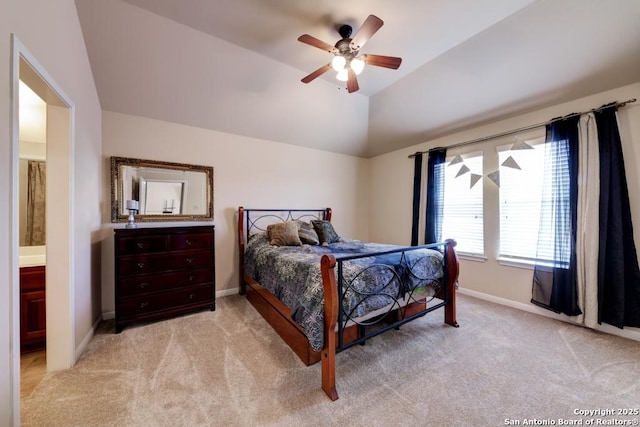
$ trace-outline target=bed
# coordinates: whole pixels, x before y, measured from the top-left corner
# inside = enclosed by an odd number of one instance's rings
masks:
[[[379,334],[401,326],[432,311],[443,308],[445,324],[457,327],[455,300],[455,294],[459,265],[453,240],[423,246],[398,246],[364,242],[342,238],[333,229],[331,221],[332,209],[245,209],[241,206],[238,211],[238,224],[240,291],[307,366],[321,361],[323,391],[334,401],[338,398],[336,386],[335,357],[337,353],[366,341]],[[313,236],[307,235],[310,227]]]

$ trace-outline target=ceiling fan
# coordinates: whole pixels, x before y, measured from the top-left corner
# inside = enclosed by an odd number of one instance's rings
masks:
[[[357,77],[363,69],[365,64],[393,69],[398,69],[402,61],[399,57],[365,54],[359,55],[360,50],[369,39],[381,28],[384,23],[381,19],[373,15],[369,15],[355,36],[351,39],[352,27],[348,25],[343,25],[337,30],[342,38],[333,46],[307,34],[302,35],[297,39],[301,42],[326,51],[335,55],[329,64],[324,65],[302,79],[302,83],[308,83],[333,68],[338,73],[336,79],[347,82],[347,89],[350,94],[359,90]]]

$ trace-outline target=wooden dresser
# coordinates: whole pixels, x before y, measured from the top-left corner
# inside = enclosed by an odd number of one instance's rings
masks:
[[[214,226],[197,226],[193,227],[179,227],[116,229],[114,245],[115,251],[115,333],[120,333],[125,326],[134,323],[162,319],[207,308],[215,311],[215,271]]]

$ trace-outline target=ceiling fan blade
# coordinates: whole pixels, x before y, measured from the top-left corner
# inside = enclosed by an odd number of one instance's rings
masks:
[[[312,36],[307,34],[302,34],[297,40],[301,42],[331,53],[337,53],[337,49],[334,46],[320,40]]]
[[[359,87],[356,74],[353,70],[349,68],[348,70],[348,74],[347,87],[348,93],[352,93],[358,91]]]
[[[301,80],[304,83],[308,83],[312,81],[316,78],[323,74],[331,69],[331,65],[330,64],[326,64],[305,77]]]
[[[393,69],[398,69],[402,62],[402,58],[396,57],[385,56],[379,55],[367,54],[363,55],[365,63],[369,65],[377,66],[382,67]]]
[[[353,37],[351,42],[351,46],[353,50],[360,50],[369,39],[383,26],[384,22],[379,18],[374,15],[369,15],[354,37]]]

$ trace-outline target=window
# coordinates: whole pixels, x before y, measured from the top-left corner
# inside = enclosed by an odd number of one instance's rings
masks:
[[[510,150],[513,144],[498,147],[500,170],[499,203],[500,227],[500,257],[510,257],[534,260],[536,256],[538,234],[540,219],[540,211],[544,166],[544,145],[537,141],[537,145],[528,141],[526,142],[534,148],[526,150]],[[510,156],[520,169],[503,165]]]
[[[537,259],[541,261],[554,260],[554,225],[549,222],[552,215],[548,214],[552,208],[551,200],[552,196],[551,180],[545,177],[545,147],[543,137],[526,141],[534,149],[512,150],[512,144],[498,147],[498,153],[500,168],[499,204],[500,226],[500,240],[499,257],[504,258],[512,258],[533,261]],[[558,158],[559,163],[567,160]],[[541,220],[544,226],[540,228]]]
[[[457,251],[461,254],[484,256],[483,209],[483,187],[481,178],[483,174],[483,159],[482,152],[466,153],[460,157],[461,161],[451,163],[454,159],[458,160],[457,156],[448,156],[445,168],[445,183],[442,234],[443,239],[452,238],[457,241]]]

